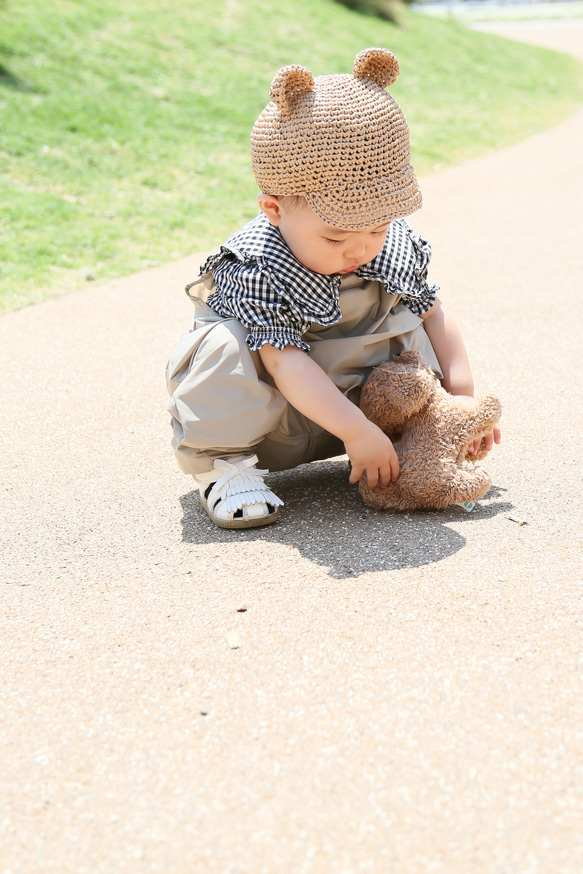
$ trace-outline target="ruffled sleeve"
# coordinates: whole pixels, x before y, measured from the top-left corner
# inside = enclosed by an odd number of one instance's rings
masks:
[[[376,279],[383,282],[387,291],[392,294],[399,294],[404,304],[416,315],[422,315],[433,306],[440,285],[428,283],[428,269],[431,257],[431,247],[427,240],[415,233],[403,218],[391,222],[384,248],[374,260],[357,271],[360,276],[367,279]]]
[[[227,240],[218,253],[208,258],[201,268],[201,277],[196,282],[214,282],[214,292],[206,301],[220,316],[236,319],[249,330],[246,341],[251,350],[259,350],[265,343],[283,349],[290,344],[308,352],[310,347],[302,338],[314,322],[326,326],[341,319],[338,290],[341,277],[319,275],[309,270],[294,257],[277,228],[272,226],[264,215],[260,214]]]
[[[216,289],[207,304],[222,316],[235,318],[250,331],[245,340],[251,350],[259,350],[265,343],[282,350],[289,344],[309,352],[309,345],[302,340],[302,336],[310,329],[311,322],[305,318],[294,304],[287,291],[271,268],[259,258],[246,256],[240,261],[241,254],[223,248],[217,255],[212,256],[201,268],[201,272],[212,272]]]

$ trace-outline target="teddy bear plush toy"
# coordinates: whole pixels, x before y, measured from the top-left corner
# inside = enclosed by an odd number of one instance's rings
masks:
[[[369,488],[364,475],[359,484],[359,490],[366,504],[374,508],[396,512],[420,509],[441,509],[453,504],[475,501],[489,490],[492,477],[474,463],[487,454],[483,447],[474,455],[469,455],[468,446],[486,432],[490,432],[501,416],[501,403],[493,393],[482,396],[475,406],[470,406],[450,395],[444,390],[418,351],[406,351],[390,362],[383,363],[374,369],[363,386],[360,405],[366,416],[386,433],[394,444],[400,467],[399,478],[385,487]]]

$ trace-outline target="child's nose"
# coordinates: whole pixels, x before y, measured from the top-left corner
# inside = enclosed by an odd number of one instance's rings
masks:
[[[366,240],[357,238],[348,242],[344,252],[345,256],[350,260],[359,261],[366,253]]]

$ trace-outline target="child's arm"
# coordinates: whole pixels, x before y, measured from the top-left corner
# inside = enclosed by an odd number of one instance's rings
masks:
[[[464,342],[460,331],[453,317],[444,310],[440,300],[436,298],[435,303],[429,311],[421,316],[424,321],[424,327],[433,347],[441,368],[443,376],[443,386],[450,394],[466,398],[470,403],[474,398],[474,385],[469,360]],[[495,443],[500,444],[500,430],[497,426],[491,433],[483,435],[486,450],[490,451]],[[470,451],[476,454],[479,447],[479,442],[470,447]]]
[[[474,385],[469,360],[464,342],[460,331],[453,317],[444,310],[440,300],[436,298],[435,302],[431,309],[420,317],[424,320],[424,327],[438,359],[443,375],[443,387],[453,395],[474,396]]]
[[[360,409],[345,397],[322,369],[304,352],[295,346],[288,346],[281,350],[265,344],[259,353],[265,367],[288,402],[304,415],[343,441],[352,465],[350,483],[356,483],[365,471],[371,489],[379,483],[383,488],[397,478],[399,470],[397,455],[389,438],[375,425],[366,418]]]

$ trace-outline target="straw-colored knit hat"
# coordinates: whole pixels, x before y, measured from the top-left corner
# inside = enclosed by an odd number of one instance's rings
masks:
[[[355,230],[375,226],[398,217],[409,215],[421,206],[421,194],[410,160],[409,133],[407,123],[399,106],[385,89],[395,81],[399,72],[398,62],[389,50],[369,47],[355,58],[353,73],[313,77],[307,68],[297,65],[285,66],[275,75],[270,88],[271,101],[256,121],[251,134],[252,167],[261,192],[274,195],[303,195],[316,214],[327,223],[344,230]]]

